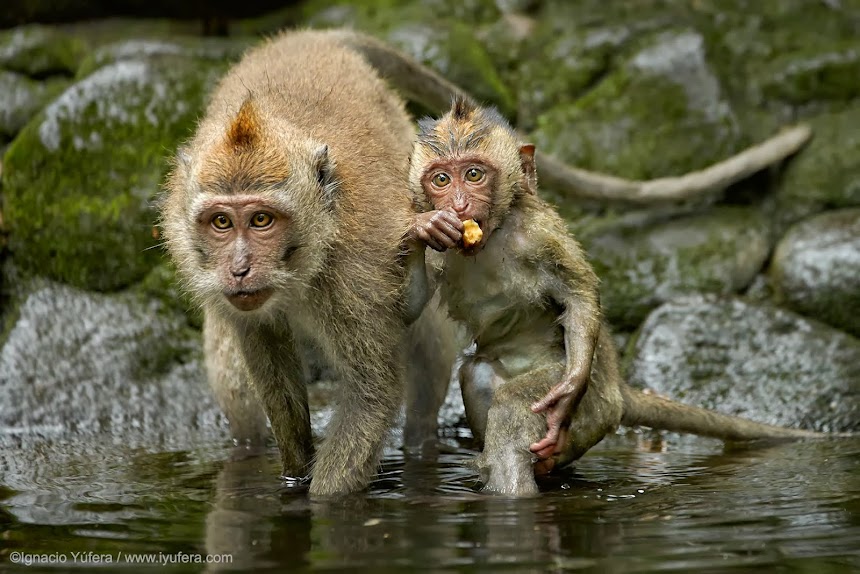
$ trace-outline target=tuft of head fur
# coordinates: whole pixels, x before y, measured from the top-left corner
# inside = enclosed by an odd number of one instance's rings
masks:
[[[523,175],[520,153],[521,144],[517,133],[496,108],[479,106],[471,100],[462,96],[456,96],[452,102],[451,109],[439,119],[425,118],[419,121],[419,131],[411,159],[410,176],[410,187],[413,193],[413,202],[419,210],[428,211],[433,208],[420,182],[429,163],[440,159],[460,157],[470,155],[482,156],[486,161],[495,165],[501,171],[497,189],[513,192],[501,194],[492,207],[490,223],[494,228],[502,221],[513,203],[523,192]]]
[[[238,113],[231,123],[227,131],[227,144],[237,150],[250,149],[254,148],[259,142],[261,138],[261,122],[253,102],[249,96],[243,103]]]

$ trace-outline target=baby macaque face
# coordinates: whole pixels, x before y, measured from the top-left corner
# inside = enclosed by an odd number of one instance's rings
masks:
[[[451,210],[463,221],[473,220],[482,231],[481,237],[475,244],[464,240],[464,249],[472,254],[477,253],[485,244],[491,230],[485,226],[489,218],[495,182],[498,177],[498,169],[477,154],[459,157],[444,157],[431,162],[425,171],[421,181],[425,194],[436,210]]]

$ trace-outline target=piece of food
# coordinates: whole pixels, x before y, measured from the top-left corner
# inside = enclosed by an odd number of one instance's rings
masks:
[[[483,233],[476,221],[470,219],[463,222],[464,228],[462,239],[464,247],[471,247],[479,243],[482,239]]]

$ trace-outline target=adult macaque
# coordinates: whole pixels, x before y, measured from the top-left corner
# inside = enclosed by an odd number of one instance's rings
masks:
[[[285,33],[252,50],[222,79],[194,136],[178,154],[161,207],[164,237],[185,286],[204,309],[207,371],[238,434],[259,441],[266,424],[243,389],[253,387],[267,414],[282,457],[284,476],[303,476],[311,472],[311,495],[343,493],[364,488],[376,469],[383,440],[400,408],[404,370],[403,343],[410,322],[421,312],[428,291],[423,282],[423,248],[411,254],[402,245],[414,217],[407,185],[408,165],[414,130],[403,104],[361,55],[347,45],[348,32],[306,32]],[[320,448],[314,454],[299,340],[312,342],[335,368],[343,386],[339,405]]]
[[[544,461],[542,470],[577,459],[620,424],[645,426],[735,440],[775,437],[807,437],[817,433],[759,424],[647,395],[625,385],[619,372],[617,352],[601,316],[597,278],[558,214],[537,196],[534,146],[520,143],[517,134],[495,110],[477,107],[465,98],[456,98],[451,110],[438,121],[422,120],[412,159],[410,183],[421,211],[411,231],[411,236],[444,253],[436,263],[441,294],[452,318],[465,324],[476,345],[459,370],[469,424],[485,445],[478,463],[487,490],[521,496],[537,492],[532,463],[536,452]],[[481,240],[467,248],[462,241],[464,221],[473,220],[483,230]],[[566,431],[565,444],[557,444],[561,428]]]

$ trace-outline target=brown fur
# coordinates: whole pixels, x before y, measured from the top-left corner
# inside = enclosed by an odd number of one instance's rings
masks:
[[[401,403],[402,347],[408,320],[403,310],[407,277],[401,244],[413,218],[407,187],[407,167],[413,131],[403,105],[359,54],[347,47],[348,32],[307,32],[285,33],[250,51],[221,81],[193,138],[185,148],[168,180],[161,218],[169,252],[177,263],[183,283],[204,309],[208,370],[213,383],[234,380],[236,389],[251,384],[266,410],[282,455],[284,475],[302,475],[310,470],[313,456],[306,394],[296,339],[300,336],[316,343],[343,380],[340,402],[312,468],[311,494],[323,495],[363,489],[375,470],[383,439]],[[202,203],[213,197],[228,202],[239,194],[249,195],[290,215],[294,249],[282,265],[260,271],[276,293],[257,311],[240,312],[225,301],[215,262],[193,227]],[[260,420],[245,409],[242,434],[259,435]],[[236,393],[220,391],[226,402]]]
[[[620,424],[640,425],[729,439],[816,437],[814,433],[765,425],[651,397],[625,385],[618,367],[618,354],[600,312],[596,277],[578,243],[568,234],[565,223],[552,208],[535,195],[534,146],[521,146],[511,127],[496,113],[472,106],[464,100],[455,100],[452,111],[438,121],[425,121],[414,150],[410,181],[418,205],[433,209],[449,209],[437,190],[427,188],[427,169],[462,168],[463,153],[477,154],[465,163],[508,174],[492,183],[490,217],[477,208],[457,215],[486,221],[485,240],[480,251],[467,256],[452,249],[435,260],[441,292],[453,318],[465,324],[477,347],[465,359],[459,373],[468,417],[475,436],[485,444],[477,463],[488,491],[520,496],[538,493],[531,466],[535,458],[530,449],[546,432],[547,422],[535,407],[584,366],[587,388],[578,403],[567,402],[567,440],[556,459],[560,465],[579,458]],[[439,226],[440,214],[416,218],[416,237],[452,229],[452,225]],[[456,230],[448,239],[459,240]]]

